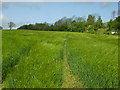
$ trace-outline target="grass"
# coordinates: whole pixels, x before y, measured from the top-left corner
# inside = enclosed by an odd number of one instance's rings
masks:
[[[62,58],[63,40],[64,35],[61,34],[60,33],[58,38],[58,34],[49,32],[42,32],[24,31],[3,31],[3,49],[5,50],[3,53],[3,87],[18,88],[22,87],[25,88],[25,87],[30,88],[44,88],[48,87],[50,88],[54,87],[56,88],[61,86],[62,82],[62,64],[61,66],[62,61],[61,60]],[[9,35],[6,36],[6,34],[13,33],[13,37],[9,37]]]
[[[63,32],[41,31],[36,31],[24,30],[14,31],[16,30],[6,31],[4,29],[3,33],[2,42],[3,55],[2,68],[3,87],[6,88],[60,88],[64,86],[69,87],[73,86],[74,87],[79,86],[79,88],[117,88],[118,86],[118,49],[117,36],[109,35],[97,35],[84,33],[68,32]],[[75,82],[80,85],[72,85],[71,86],[72,82],[67,84],[67,80],[64,78],[67,78],[69,82],[71,78],[72,77],[67,76],[68,74],[75,78]],[[65,69],[66,66],[69,69]]]
[[[118,86],[118,48],[117,41],[116,37],[108,36],[103,36],[105,35],[100,36],[89,34],[72,34],[72,33],[68,36],[67,49],[68,53],[67,54],[69,58],[69,64],[73,73],[77,76],[78,76],[81,81],[83,82],[85,87],[94,88],[117,88]]]
[[[79,84],[78,81],[78,80],[72,73],[69,66],[68,61],[66,47],[66,41],[67,41],[65,37],[64,42],[64,48],[63,53],[64,51],[63,55],[64,53],[63,60],[63,69],[64,67],[63,72],[63,77],[64,75],[63,80],[64,80],[62,86],[62,88],[78,88],[83,86]],[[66,34],[66,36],[67,36],[67,35]]]

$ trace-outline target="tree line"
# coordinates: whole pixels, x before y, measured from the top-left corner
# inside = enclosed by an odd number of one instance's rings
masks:
[[[86,19],[82,17],[75,17],[75,16],[71,18],[68,18],[64,17],[60,19],[53,24],[49,24],[45,22],[46,23],[40,23],[25,25],[19,27],[18,29],[24,29],[33,30],[48,31],[63,31],[78,32],[89,32],[94,33],[98,31],[102,31],[107,33],[108,32],[113,30],[117,30],[120,29],[120,18],[119,16],[115,18],[110,20],[109,22],[105,23],[104,24],[100,15],[97,19],[94,15],[88,15],[88,18]]]
[[[120,16],[119,16],[115,18],[110,20],[109,22],[103,23],[101,16],[100,15],[97,19],[94,15],[88,15],[87,19],[86,19],[82,17],[77,17],[73,16],[72,18],[68,18],[64,17],[60,19],[53,24],[45,23],[47,22],[43,23],[38,23],[26,25],[23,25],[16,29],[20,30],[19,29],[33,30],[48,31],[63,31],[78,32],[84,32],[97,33],[95,32],[102,33],[108,33],[108,35],[110,31],[111,32],[113,30],[120,30]],[[12,29],[13,26],[14,28],[15,24],[13,22],[9,22],[11,23],[8,23],[9,28]]]

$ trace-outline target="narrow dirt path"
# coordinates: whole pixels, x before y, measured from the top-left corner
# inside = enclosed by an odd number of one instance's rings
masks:
[[[73,75],[69,67],[69,65],[67,59],[66,45],[66,40],[65,38],[64,45],[64,51],[63,55],[64,53],[63,62],[63,69],[64,67],[63,71],[64,75],[63,73],[64,77],[64,81],[62,85],[62,88],[80,88],[79,84],[78,83],[78,79],[77,81],[74,75]]]

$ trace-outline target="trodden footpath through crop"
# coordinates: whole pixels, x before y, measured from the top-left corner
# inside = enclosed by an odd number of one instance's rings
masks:
[[[78,78],[74,76],[69,67],[67,55],[66,45],[67,41],[67,34],[66,37],[64,40],[64,45],[63,58],[63,81],[62,88],[82,88],[82,84],[80,85],[79,86],[78,79]]]

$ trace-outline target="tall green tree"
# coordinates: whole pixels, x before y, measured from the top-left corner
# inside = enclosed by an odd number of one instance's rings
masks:
[[[88,15],[87,22],[88,27],[89,25],[93,25],[95,21],[95,16],[91,15]]]
[[[111,31],[112,30],[112,26],[113,20],[111,19],[108,23],[108,31]]]
[[[116,19],[117,23],[117,29],[120,30],[120,17],[119,15]]]
[[[100,15],[98,18],[98,19],[94,24],[94,29],[95,31],[99,29],[100,28],[102,28],[102,20]]]

